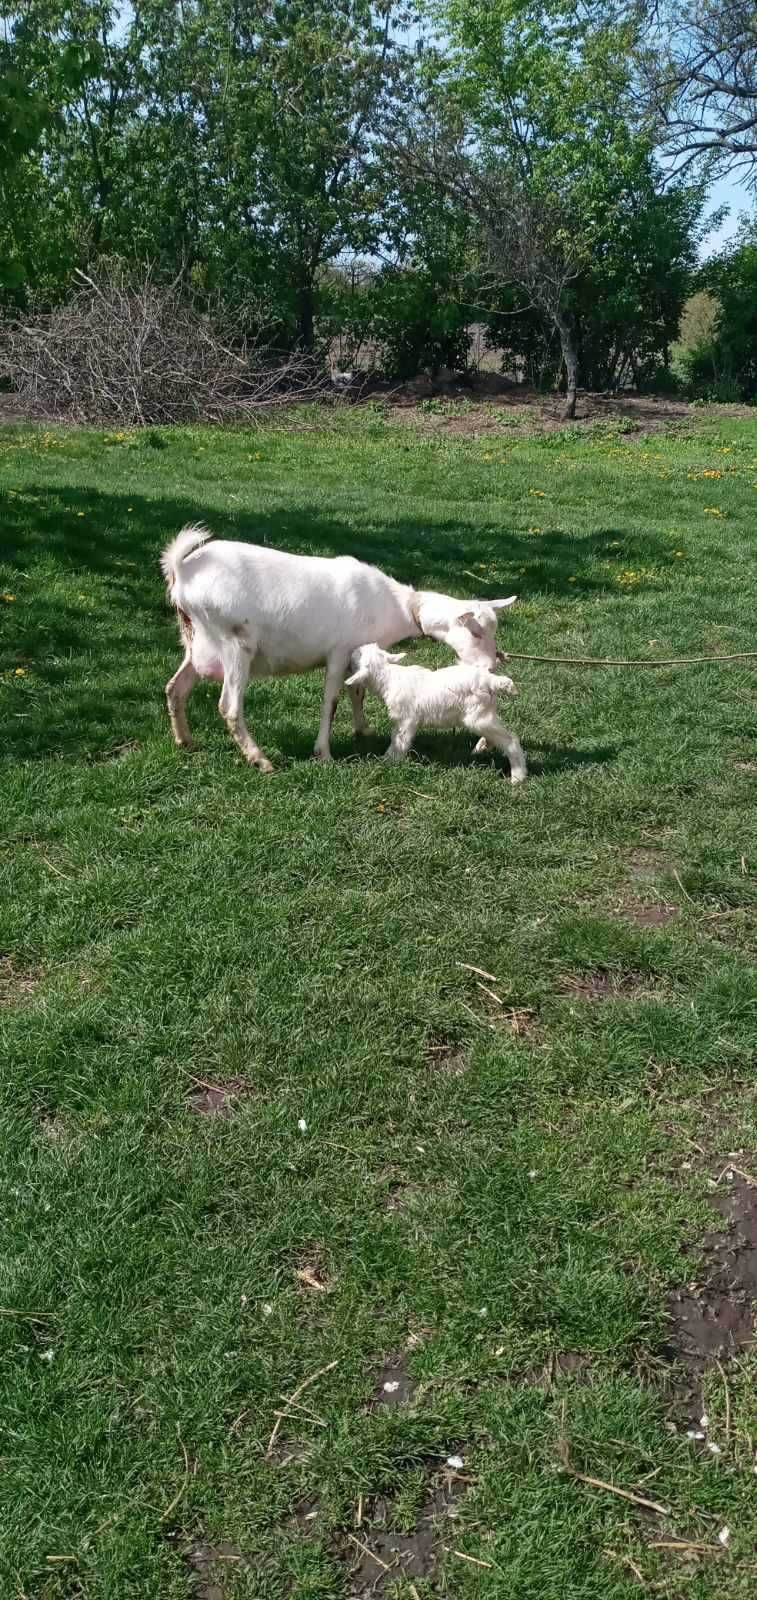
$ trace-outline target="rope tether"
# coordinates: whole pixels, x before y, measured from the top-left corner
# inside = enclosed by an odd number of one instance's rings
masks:
[[[721,655],[707,655],[665,659],[638,659],[589,658],[533,655],[507,651],[503,653],[505,660],[517,660],[560,665],[602,667],[661,668],[757,659],[757,651],[743,652]]]

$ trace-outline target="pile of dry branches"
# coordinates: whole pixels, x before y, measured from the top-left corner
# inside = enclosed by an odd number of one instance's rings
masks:
[[[19,408],[27,417],[136,425],[229,420],[330,391],[327,374],[305,353],[277,355],[263,337],[254,343],[194,308],[177,281],[169,287],[158,284],[149,270],[133,275],[117,264],[104,268],[95,279],[79,272],[76,290],[66,304],[45,315],[29,314],[0,324],[0,378],[12,389]]]

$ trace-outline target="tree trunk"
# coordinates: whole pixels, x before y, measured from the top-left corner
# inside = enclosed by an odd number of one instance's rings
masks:
[[[564,314],[555,319],[560,339],[562,354],[566,377],[566,394],[563,420],[575,420],[578,365],[578,345],[575,322],[571,316]]]
[[[302,277],[298,285],[297,300],[298,334],[298,346],[305,351],[312,351],[314,344],[314,291],[312,279],[308,277]]]

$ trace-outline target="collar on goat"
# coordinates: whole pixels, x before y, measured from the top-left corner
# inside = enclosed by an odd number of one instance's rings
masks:
[[[426,637],[425,631],[421,623],[419,613],[420,602],[418,598],[414,598],[410,602],[409,608],[411,617],[421,636]]]

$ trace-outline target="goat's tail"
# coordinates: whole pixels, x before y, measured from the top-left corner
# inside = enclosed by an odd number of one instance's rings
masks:
[[[161,556],[160,563],[170,594],[175,584],[178,570],[183,560],[192,552],[212,537],[210,530],[200,524],[192,524],[184,527],[166,547]]]

